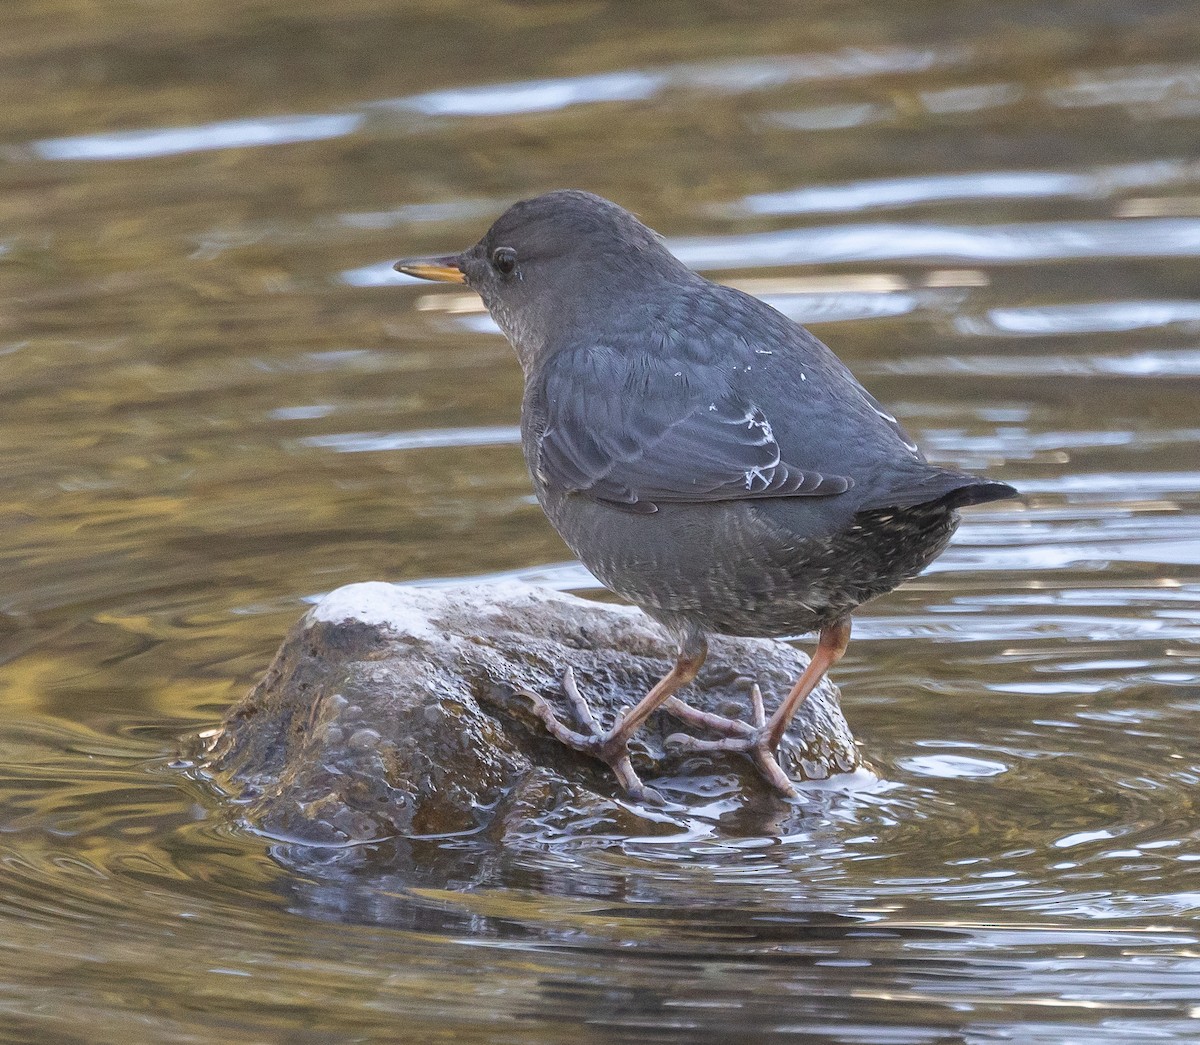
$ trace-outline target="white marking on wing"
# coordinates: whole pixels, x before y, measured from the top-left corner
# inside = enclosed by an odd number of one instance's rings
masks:
[[[748,491],[753,491],[755,481],[761,481],[764,488],[770,484],[770,479],[765,475],[763,467],[752,467],[744,473],[745,486]]]

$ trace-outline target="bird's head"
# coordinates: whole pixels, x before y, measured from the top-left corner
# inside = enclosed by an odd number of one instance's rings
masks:
[[[561,190],[517,203],[504,212],[477,244],[457,255],[402,260],[393,267],[409,275],[437,281],[466,284],[480,294],[493,317],[515,347],[524,365],[536,357],[558,336],[576,324],[589,325],[611,310],[622,310],[653,293],[663,281],[695,277],[665,249],[658,235],[621,207],[596,195],[576,190]]]

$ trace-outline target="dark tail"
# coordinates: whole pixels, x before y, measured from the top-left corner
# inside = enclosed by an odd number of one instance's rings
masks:
[[[935,502],[952,509],[1020,496],[1019,492],[1008,484],[987,478],[950,470],[929,467],[921,474],[910,478],[901,485],[874,499],[864,507],[873,508],[897,507],[903,508]]]
[[[955,509],[966,506],[1017,497],[1019,493],[1014,487],[1002,482],[981,477],[965,475],[961,477],[968,481],[963,485],[959,486],[939,500],[948,507]]]

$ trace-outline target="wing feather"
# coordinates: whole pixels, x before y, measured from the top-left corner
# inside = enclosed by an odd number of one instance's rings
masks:
[[[674,417],[662,418],[664,404],[646,401],[626,406],[619,425],[613,426],[610,405],[579,396],[559,400],[549,414],[538,448],[537,467],[543,481],[630,511],[653,512],[661,503],[698,503],[781,497],[825,497],[843,493],[854,484],[851,478],[800,469],[784,461],[770,421],[762,409],[731,394],[716,402],[683,404]]]

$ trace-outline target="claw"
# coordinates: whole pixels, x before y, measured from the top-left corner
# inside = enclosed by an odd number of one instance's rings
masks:
[[[589,705],[580,693],[576,684],[573,668],[569,667],[565,670],[561,686],[572,707],[578,720],[594,734],[599,733],[599,725],[593,715]]]
[[[548,701],[539,694],[522,687],[515,690],[517,694],[530,700],[534,714],[541,720],[550,734],[566,746],[603,761],[609,765],[621,786],[633,800],[662,806],[666,802],[655,789],[647,787],[641,780],[632,766],[628,751],[627,738],[620,734],[620,727],[625,711],[620,712],[612,729],[606,732],[602,730],[585,698],[579,692],[572,669],[567,668],[562,679],[562,689],[576,717],[586,732],[580,732],[564,724]]]
[[[515,693],[530,700],[533,712],[543,723],[549,733],[569,747],[589,754],[598,751],[601,743],[599,729],[594,729],[587,734],[575,731],[561,721],[548,701],[540,695],[528,689],[518,688]]]
[[[756,681],[751,687],[750,694],[753,721],[756,728],[761,728],[765,727],[767,719],[761,689]]]
[[[749,757],[765,780],[778,792],[786,797],[793,798],[797,796],[797,792],[791,780],[779,764],[776,752],[771,749],[769,735],[765,728],[760,728],[751,736],[727,736],[718,740],[706,740],[682,733],[672,734],[665,739],[664,745],[686,751],[714,754],[741,753]]]
[[[723,716],[701,711],[674,698],[666,704],[667,709],[678,718],[690,724],[722,735],[721,739],[712,740],[699,738],[683,733],[673,733],[665,739],[664,744],[684,751],[713,754],[739,753],[748,756],[765,780],[779,793],[788,798],[797,797],[797,792],[791,780],[781,766],[773,743],[760,687],[755,682],[749,690],[752,724]]]

